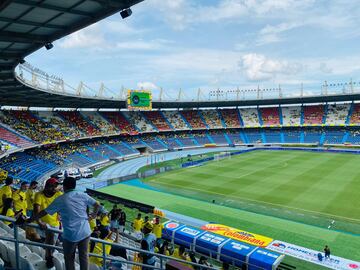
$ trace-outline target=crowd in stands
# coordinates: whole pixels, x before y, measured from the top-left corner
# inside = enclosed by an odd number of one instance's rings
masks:
[[[256,127],[260,126],[259,119],[258,110],[255,108],[248,108],[246,109],[240,109],[240,113],[244,124],[244,126],[251,127]]]
[[[307,125],[319,125],[323,124],[324,110],[324,106],[322,105],[315,105],[313,106],[305,106],[303,107],[304,115],[304,124]]]
[[[201,119],[200,112],[196,110],[182,110],[184,111],[180,111],[180,112],[182,115],[190,125],[192,129],[206,129],[206,126],[203,120]]]
[[[281,107],[283,119],[283,126],[299,126],[301,122],[301,107],[299,106],[293,106],[289,107]]]
[[[199,112],[203,117],[208,127],[213,129],[222,128],[224,128],[223,127],[219,112],[216,110],[201,110],[203,111],[199,111]]]
[[[141,113],[137,111],[133,112],[129,112],[127,111],[122,113],[130,120],[130,122],[135,124],[140,132],[152,132],[156,131],[154,127],[143,117]]]
[[[260,109],[263,125],[264,126],[276,126],[280,125],[279,108],[277,107],[275,108],[262,108]]]
[[[94,136],[101,135],[101,132],[99,128],[93,125],[82,116],[79,112],[75,111],[59,111],[58,113],[67,121],[78,129],[86,135],[84,136]]]
[[[225,123],[226,127],[231,128],[237,128],[241,127],[240,115],[238,110],[234,109],[224,109],[219,111]]]
[[[160,131],[171,131],[172,129],[169,124],[168,124],[160,111],[148,111],[143,113],[148,121],[149,120],[152,124],[154,126]]]
[[[360,124],[360,104],[354,104],[353,109],[352,116],[351,114],[350,124]]]
[[[332,105],[328,105],[328,108],[326,118],[326,124],[329,125],[345,125],[346,123],[349,112],[350,105],[349,104],[345,104],[339,105],[340,104],[336,104]]]
[[[96,112],[87,112],[85,111],[81,113],[92,125],[96,127],[100,130],[103,135],[108,134],[114,134],[119,133],[118,129],[107,121],[99,114]]]
[[[178,111],[163,111],[163,115],[167,118],[171,125],[177,130],[186,130],[190,128],[179,113]]]
[[[113,125],[118,129],[120,130],[120,133],[133,134],[131,135],[136,134],[138,133],[134,126],[119,112],[101,112],[102,116],[106,119]]]

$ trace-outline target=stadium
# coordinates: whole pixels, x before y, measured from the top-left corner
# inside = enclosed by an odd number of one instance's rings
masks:
[[[224,90],[196,91],[192,98],[186,98],[182,89],[170,98],[164,92],[145,89],[123,89],[118,97],[107,95],[104,84],[95,94],[84,82],[75,88],[61,78],[47,73],[45,67],[37,68],[25,60],[28,56],[44,47],[52,50],[53,42],[120,12],[123,18],[131,15],[131,8],[141,4],[141,0],[113,1],[109,0],[35,1],[10,0],[0,3],[0,179],[2,186],[9,177],[15,180],[12,186],[14,194],[24,182],[38,181],[40,190],[45,187],[47,179],[73,177],[77,179],[77,188],[98,200],[108,212],[115,203],[126,212],[128,219],[117,245],[128,255],[114,260],[120,260],[122,269],[224,269],[224,263],[232,269],[360,269],[360,171],[360,83],[354,80],[344,83],[324,83],[309,93],[300,88],[291,92],[285,87],[267,88],[253,87]],[[14,219],[0,215],[0,269],[47,269],[44,250],[45,246],[30,240],[25,225],[17,225]],[[138,212],[151,217],[160,217],[163,224],[161,241],[168,241],[176,250],[184,246],[189,254],[195,254],[191,264],[185,257],[156,254],[156,262],[151,268],[145,268],[137,258],[138,254],[142,254],[139,235],[131,224]],[[55,270],[65,269],[63,252],[60,244],[54,254]],[[111,269],[104,258],[99,265],[91,264],[89,269]],[[331,258],[324,258],[323,248],[330,245],[332,251]],[[211,265],[201,265],[199,257],[209,260]],[[12,229],[5,222],[13,223]],[[98,257],[105,256],[105,250]]]

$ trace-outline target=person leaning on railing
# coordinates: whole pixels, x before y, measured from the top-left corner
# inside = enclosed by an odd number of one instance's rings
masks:
[[[54,215],[55,213],[59,213],[61,217],[63,229],[63,244],[65,264],[66,270],[75,270],[75,254],[76,248],[78,248],[79,254],[79,262],[81,270],[87,270],[89,262],[88,255],[88,251],[89,241],[91,233],[90,226],[88,221],[89,217],[87,213],[87,207],[94,207],[94,213],[90,215],[90,218],[94,218],[97,214],[100,204],[84,192],[76,191],[76,180],[71,178],[65,178],[63,182],[64,194],[58,197],[44,209],[35,215],[35,219],[40,219],[48,215]]]

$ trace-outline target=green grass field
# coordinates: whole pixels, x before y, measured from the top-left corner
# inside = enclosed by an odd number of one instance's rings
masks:
[[[209,162],[204,166],[176,170],[154,176],[143,180],[161,191],[153,191],[122,184],[105,188],[100,191],[154,205],[160,208],[205,220],[224,224],[318,250],[322,249],[326,243],[331,246],[333,254],[360,261],[360,229],[360,168],[360,156],[349,154],[319,153],[296,151],[255,151],[219,161]],[[321,268],[288,258],[288,262],[295,264],[301,269],[321,269]],[[216,204],[210,203],[215,198]]]

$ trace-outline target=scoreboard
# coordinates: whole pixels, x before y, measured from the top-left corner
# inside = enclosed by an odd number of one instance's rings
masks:
[[[128,90],[127,99],[127,108],[130,110],[151,110],[152,108],[152,95],[150,91],[142,90]]]

